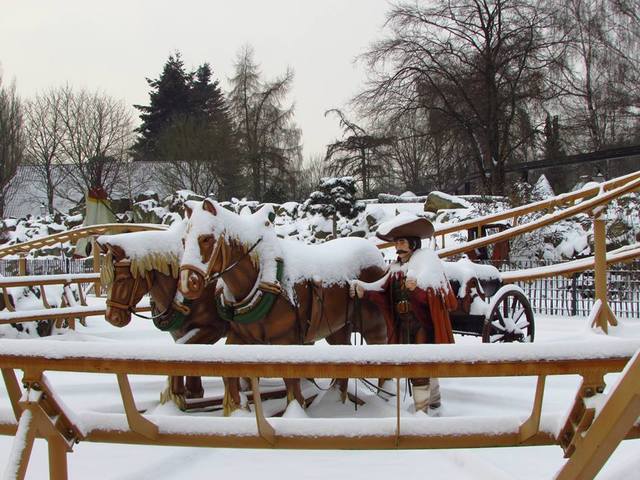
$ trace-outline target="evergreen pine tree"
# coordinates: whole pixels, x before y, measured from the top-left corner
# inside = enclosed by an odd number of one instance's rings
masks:
[[[186,72],[179,51],[174,55],[170,55],[159,78],[146,80],[151,89],[149,94],[150,102],[149,106],[133,105],[140,113],[141,125],[135,130],[140,136],[133,148],[137,159],[154,160],[157,154],[156,149],[158,138],[165,129],[169,127],[174,120],[189,113],[192,107],[191,96],[191,86],[193,74]]]
[[[321,214],[323,217],[332,219],[333,223],[333,235],[337,237],[337,219],[339,215],[345,218],[354,219],[365,207],[364,203],[357,201],[355,197],[356,189],[356,182],[354,178],[349,176],[343,177],[327,177],[322,179],[318,190],[311,193],[309,198],[303,205],[303,209],[308,212]]]
[[[154,80],[147,80],[151,88],[149,106],[135,106],[140,112],[141,125],[137,130],[140,135],[134,149],[137,159],[163,161],[159,179],[169,190],[187,188],[204,195],[213,193],[222,199],[237,195],[240,187],[240,169],[237,143],[228,107],[218,81],[214,79],[211,66],[206,62],[192,72],[186,71],[179,52],[168,59],[159,78]]]

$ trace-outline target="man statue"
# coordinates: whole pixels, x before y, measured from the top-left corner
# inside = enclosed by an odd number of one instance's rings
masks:
[[[368,284],[360,281],[352,282],[351,295],[370,300],[380,307],[386,318],[389,343],[416,344],[454,343],[449,313],[457,307],[457,300],[444,273],[440,260],[433,251],[426,249],[421,250],[421,240],[432,237],[434,229],[431,223],[427,219],[407,213],[403,213],[394,219],[381,225],[377,231],[378,238],[395,243],[397,260],[391,264],[387,276],[380,281]],[[415,412],[422,411],[432,416],[440,415],[441,399],[437,378],[411,378]]]

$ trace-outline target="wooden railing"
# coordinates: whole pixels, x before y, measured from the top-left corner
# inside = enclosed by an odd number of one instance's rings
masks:
[[[459,222],[444,225],[440,224],[435,227],[434,237],[441,237],[440,247],[444,249],[446,245],[445,238],[447,234],[475,229],[480,233],[482,226],[496,223],[506,220],[511,220],[511,226],[516,227],[519,218],[532,213],[544,211],[551,212],[557,207],[566,208],[575,206],[575,202],[593,197],[602,192],[608,192],[619,189],[640,178],[640,170],[605,182],[597,186],[563,194],[547,199],[514,208],[497,213]],[[595,202],[595,206],[607,203],[613,199],[637,189],[637,185],[629,190],[619,190],[617,194],[604,201]],[[466,251],[495,243],[516,235],[506,235],[498,239],[493,239],[479,245],[475,244]],[[577,210],[554,221],[560,220],[589,210],[588,208]],[[382,243],[377,246],[383,248],[391,247],[393,243]],[[447,257],[461,252],[447,253]],[[484,240],[491,237],[487,236],[478,240]],[[510,229],[501,233],[512,231]]]
[[[99,282],[100,273],[90,273],[88,274],[70,274],[6,277],[0,278],[0,286],[6,310],[0,310],[0,324],[20,323],[25,322],[47,320],[56,321],[59,327],[62,321],[66,321],[70,328],[75,328],[75,319],[83,321],[86,317],[105,314],[106,310],[104,306],[88,306],[84,289],[82,288],[83,284]],[[16,287],[31,287],[39,289],[43,309],[15,311],[8,289]],[[62,303],[54,308],[50,303],[44,285],[63,285]],[[69,286],[76,285],[79,299],[77,303]],[[135,311],[150,311],[149,306],[139,306]]]
[[[448,448],[560,444],[568,456],[581,455],[592,422],[599,425],[599,439],[609,431],[586,399],[604,391],[604,374],[622,370],[640,346],[640,341],[599,340],[551,345],[518,344],[508,345],[481,345],[466,349],[456,345],[418,345],[320,348],[296,346],[227,346],[167,345],[161,353],[147,345],[121,345],[115,352],[109,344],[82,342],[61,342],[42,351],[42,343],[0,339],[0,364],[16,422],[0,424],[0,433],[16,436],[11,458],[16,459],[16,478],[23,479],[34,438],[45,438],[49,443],[51,478],[66,478],[66,455],[77,441],[86,441],[162,445],[253,448],[328,449]],[[446,430],[448,418],[400,419],[400,404],[396,401],[396,417],[357,424],[357,433],[352,422],[337,422],[333,419],[296,420],[295,430],[288,426],[287,419],[265,419],[260,401],[258,377],[315,378],[396,378],[398,392],[400,378],[431,377],[507,377],[512,376],[538,376],[528,419],[500,417],[503,427],[497,429],[489,419],[469,423],[464,431]],[[182,429],[173,418],[170,431],[164,428],[165,417],[143,416],[138,412],[128,379],[132,375],[181,375],[248,377],[252,379],[255,418],[181,418]],[[46,371],[84,372],[117,375],[125,414],[111,414],[107,425],[100,414],[82,413],[84,424],[74,422],[80,412],[68,411],[45,376]],[[611,403],[625,403],[609,413],[604,422],[615,422],[616,440],[640,437],[640,430],[633,425],[639,413],[632,409],[640,405],[640,381],[634,381],[640,371],[640,361],[636,358],[616,388],[608,396],[604,409]],[[579,375],[583,380],[560,433],[540,430],[546,376],[552,375]],[[22,390],[13,369],[23,370]],[[580,461],[594,463],[588,457]]]
[[[119,232],[128,232],[150,230],[163,230],[167,228],[167,225],[138,224],[102,224],[100,225],[86,226],[80,227],[59,233],[8,246],[0,247],[0,258],[10,255],[16,255],[22,253],[26,253],[30,251],[61,243],[69,242],[74,243],[81,238]]]

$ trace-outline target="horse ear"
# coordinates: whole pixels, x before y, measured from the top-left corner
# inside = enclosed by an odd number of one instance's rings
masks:
[[[96,243],[100,249],[102,254],[108,254],[109,244],[105,242],[104,243],[101,241],[101,237],[97,237],[99,238],[96,238]]]
[[[217,211],[215,206],[211,200],[207,199],[206,198],[203,202],[203,209],[208,212],[215,216],[217,215]]]
[[[191,218],[191,217],[193,213],[193,208],[187,203],[185,203],[184,206],[186,218]]]

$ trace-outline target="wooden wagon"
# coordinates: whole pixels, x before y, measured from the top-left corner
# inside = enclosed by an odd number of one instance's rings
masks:
[[[458,308],[450,314],[454,333],[481,337],[484,343],[509,342],[533,342],[535,330],[533,310],[524,291],[516,285],[504,285],[498,270],[493,266],[476,264],[467,259],[463,259],[456,262],[444,262],[446,272],[451,286],[458,299]]]

